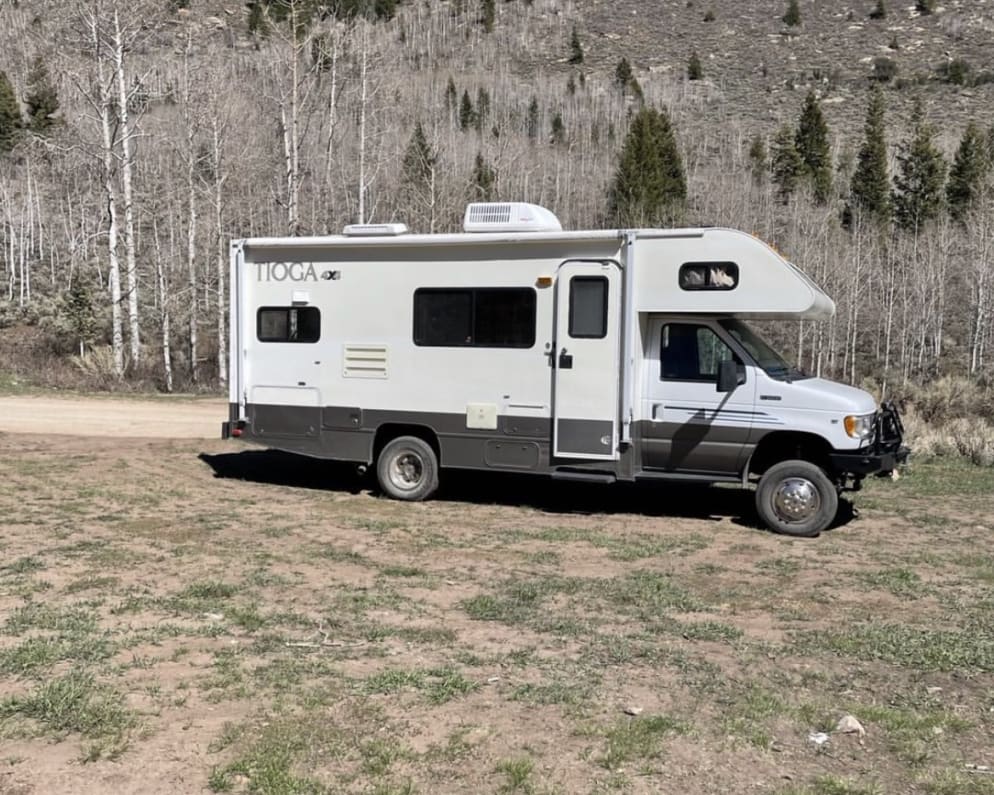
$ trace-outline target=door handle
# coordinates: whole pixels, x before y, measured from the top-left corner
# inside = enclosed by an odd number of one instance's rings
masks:
[[[558,364],[558,369],[572,369],[573,365],[573,356],[567,353],[567,349],[563,348],[559,355]]]

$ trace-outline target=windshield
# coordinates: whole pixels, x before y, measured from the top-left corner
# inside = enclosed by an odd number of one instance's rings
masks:
[[[742,345],[758,365],[773,379],[788,381],[810,377],[797,367],[790,364],[751,328],[741,321],[734,319],[724,319],[719,321],[723,328],[738,342]]]

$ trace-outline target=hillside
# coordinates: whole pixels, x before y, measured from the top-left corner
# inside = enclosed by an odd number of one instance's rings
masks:
[[[792,355],[812,371],[880,385],[951,374],[988,378],[994,335],[991,306],[989,181],[981,179],[969,209],[979,219],[964,228],[942,211],[909,234],[855,236],[841,228],[871,87],[882,86],[890,177],[917,121],[912,109],[919,100],[934,128],[944,179],[970,119],[985,137],[994,124],[994,0],[955,0],[922,15],[913,4],[884,1],[885,17],[870,18],[878,3],[799,2],[799,25],[784,23],[785,2],[538,0],[377,3],[370,20],[312,11],[313,0],[292,0],[295,24],[277,0],[246,5],[228,0],[105,0],[71,7],[53,0],[0,3],[0,69],[9,79],[7,111],[27,120],[0,158],[0,274],[8,290],[0,305],[0,327],[21,327],[3,336],[0,369],[37,373],[40,360],[49,382],[72,383],[82,369],[91,385],[119,383],[119,376],[169,389],[176,384],[216,385],[224,380],[227,240],[244,236],[336,232],[347,222],[402,220],[417,232],[458,229],[463,205],[470,199],[521,199],[549,206],[570,229],[613,223],[608,198],[629,123],[642,105],[665,109],[672,119],[688,196],[674,217],[678,223],[733,226],[756,233],[786,252],[836,296],[840,313],[828,327],[772,330]],[[813,196],[804,180],[785,194],[776,179],[775,134],[790,136],[811,91],[827,123],[829,196]],[[633,80],[617,81],[623,58],[630,62]],[[700,79],[687,79],[693,54],[700,58]],[[41,97],[57,103],[57,110],[32,111]],[[418,124],[424,132],[421,149],[411,150]]]

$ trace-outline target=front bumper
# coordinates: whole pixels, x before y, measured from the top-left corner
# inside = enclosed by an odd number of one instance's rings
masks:
[[[837,472],[860,476],[871,474],[886,474],[894,470],[908,459],[911,451],[903,442],[904,429],[896,406],[891,402],[885,402],[876,416],[873,440],[869,446],[860,450],[830,453],[831,465]]]
[[[891,472],[906,461],[910,453],[910,449],[902,444],[898,449],[891,452],[881,453],[866,453],[859,451],[851,453],[834,453],[830,455],[830,461],[833,468],[838,472],[856,475],[883,474]]]

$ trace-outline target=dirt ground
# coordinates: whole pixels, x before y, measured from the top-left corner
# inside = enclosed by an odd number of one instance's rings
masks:
[[[0,793],[349,792],[364,793],[573,792],[990,795],[994,792],[994,685],[994,472],[955,462],[917,463],[900,482],[875,482],[855,499],[856,517],[817,539],[793,541],[758,528],[748,494],[729,489],[580,487],[534,479],[447,473],[438,499],[418,505],[383,500],[352,469],[217,439],[224,401],[15,398],[0,400]],[[854,715],[865,733],[836,731],[843,716]],[[82,426],[98,436],[68,435]]]
[[[196,439],[219,439],[221,422],[227,418],[225,401],[213,398],[186,399],[164,398],[139,400],[110,397],[101,399],[93,398],[26,396],[0,396],[0,432],[102,437]]]

